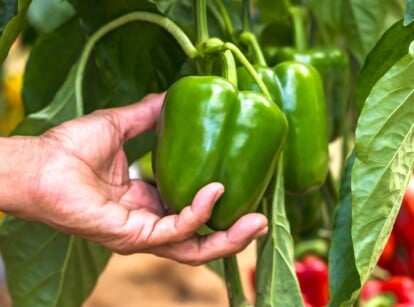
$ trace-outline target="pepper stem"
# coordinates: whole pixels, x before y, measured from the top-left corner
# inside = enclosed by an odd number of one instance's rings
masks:
[[[263,66],[267,66],[267,64],[264,56],[260,46],[255,35],[253,33],[249,32],[244,32],[240,34],[239,39],[242,43],[250,47],[253,57],[254,64],[262,65]]]
[[[305,24],[306,14],[305,8],[298,6],[293,6],[289,8],[289,12],[292,18],[293,22],[295,37],[295,46],[298,51],[304,51],[307,47],[307,37]]]
[[[236,255],[232,255],[223,259],[225,278],[230,307],[246,307],[251,306],[245,297],[244,294],[238,267]]]
[[[231,83],[236,87],[237,87],[237,78],[236,65],[232,52],[229,50],[225,50],[224,52],[220,53],[220,55],[222,59],[223,65],[223,69],[222,73],[223,77]]]
[[[226,42],[225,44],[224,42],[224,47],[228,49],[233,53],[236,58],[247,70],[253,79],[257,84],[259,88],[265,97],[271,101],[272,101],[271,95],[270,94],[267,88],[262,79],[261,79],[252,65],[249,61],[240,50],[239,48],[232,43],[228,42]]]
[[[96,43],[103,37],[110,32],[130,22],[139,21],[143,21],[155,24],[161,27],[170,33],[181,47],[188,57],[193,58],[199,56],[199,52],[185,33],[171,20],[158,14],[147,12],[135,11],[137,12],[131,12],[121,16],[105,24],[90,37],[85,46],[80,57],[76,74],[75,85],[75,92],[76,102],[80,110],[83,110],[83,102],[82,87],[84,74],[89,57]]]
[[[223,4],[222,0],[215,0],[216,4],[220,12],[221,16],[223,19],[226,32],[229,37],[233,37],[234,33],[234,29],[229,15],[224,4]]]

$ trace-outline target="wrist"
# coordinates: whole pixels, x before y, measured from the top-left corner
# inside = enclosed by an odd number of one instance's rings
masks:
[[[8,214],[24,218],[35,202],[37,192],[37,188],[41,166],[42,149],[41,142],[39,137],[18,136],[0,138],[0,210]]]

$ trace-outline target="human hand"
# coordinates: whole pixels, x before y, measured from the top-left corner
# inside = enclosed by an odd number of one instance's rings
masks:
[[[122,146],[126,140],[154,127],[159,116],[164,95],[153,94],[144,98],[141,102],[124,107],[97,111],[89,115],[69,121],[50,130],[40,137],[41,155],[39,171],[32,189],[35,205],[27,206],[14,215],[28,219],[41,221],[61,231],[79,236],[103,245],[118,253],[127,254],[138,252],[146,252],[173,259],[184,263],[196,265],[235,253],[243,249],[253,240],[267,231],[267,220],[263,215],[254,213],[243,216],[228,231],[219,231],[206,236],[197,235],[196,231],[208,220],[215,202],[225,190],[221,183],[211,183],[200,190],[195,196],[192,203],[178,214],[168,214],[155,188],[140,180],[129,179],[128,163]]]

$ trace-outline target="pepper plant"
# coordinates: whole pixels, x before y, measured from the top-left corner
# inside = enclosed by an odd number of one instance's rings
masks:
[[[244,296],[235,255],[207,264],[227,281],[230,306],[304,306],[305,299],[294,265],[310,253],[317,254],[329,264],[329,296],[323,296],[329,306],[350,306],[365,303],[360,298],[362,288],[376,272],[377,264],[392,230],[414,167],[414,0],[258,0],[254,1],[158,0],[64,0],[60,1],[0,0],[0,62],[5,60],[13,42],[19,37],[30,47],[22,90],[25,118],[11,134],[18,135],[38,135],[56,125],[99,109],[127,105],[152,92],[167,91],[159,132],[150,131],[127,142],[125,148],[130,164],[152,152],[155,171],[154,184],[158,185],[162,198],[178,211],[201,184],[221,179],[229,188],[203,232],[226,228],[240,215],[252,211],[262,211],[269,219],[269,233],[257,241],[257,262],[255,274],[256,301],[248,302]],[[5,263],[8,285],[14,306],[80,306],[92,291],[112,252],[78,237],[57,232],[43,224],[25,221],[7,215],[0,224],[0,250]],[[200,139],[185,139],[177,126],[184,115],[200,135],[225,128],[225,144],[218,138],[211,138],[219,144],[183,161],[178,153],[189,147],[206,148]],[[335,175],[328,158],[329,142],[341,141],[339,173]],[[184,171],[190,161],[200,167],[194,181]],[[191,105],[176,104],[177,100],[197,96]],[[54,14],[53,23],[46,18],[47,14]],[[215,111],[207,114],[204,105]],[[221,94],[212,96],[213,87]],[[179,179],[170,185],[171,176]],[[248,140],[239,148],[240,140]]]

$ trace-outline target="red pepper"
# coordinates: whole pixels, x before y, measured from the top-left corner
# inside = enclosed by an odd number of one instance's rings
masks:
[[[392,276],[388,279],[383,281],[379,280],[369,280],[363,287],[361,291],[361,303],[367,302],[369,300],[375,297],[382,295],[391,295],[394,299],[395,303],[392,307],[414,306],[414,280],[407,276],[397,276]]]
[[[397,303],[402,304],[412,304],[409,306],[414,306],[414,283],[413,279],[407,276],[392,276],[389,280],[384,281],[381,288],[383,293],[391,293],[395,295]]]
[[[301,262],[295,260],[295,268],[296,272],[304,299],[307,303],[314,307],[322,307],[326,306],[329,300],[328,275],[328,268],[326,263],[321,259],[312,255],[308,255],[303,258]]]
[[[394,259],[395,255],[395,251],[397,244],[397,242],[396,237],[394,233],[391,233],[389,237],[382,253],[378,261],[378,263],[381,267],[386,268],[387,265]]]
[[[414,216],[414,174],[413,174],[410,179],[408,186],[404,194],[403,201],[403,202],[408,209],[412,216]]]

